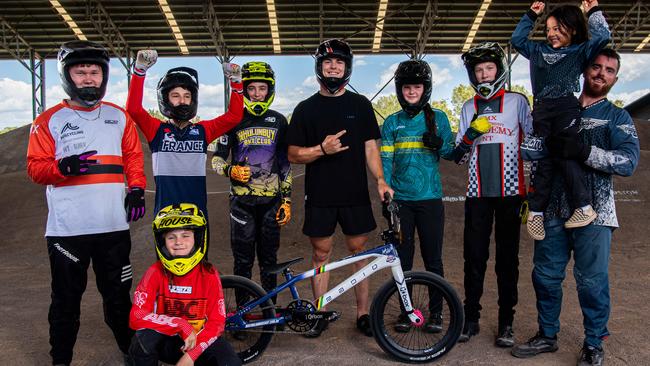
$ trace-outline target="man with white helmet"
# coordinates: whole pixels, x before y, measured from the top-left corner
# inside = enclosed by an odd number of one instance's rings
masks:
[[[39,115],[32,124],[27,155],[27,172],[33,181],[47,186],[46,193],[49,209],[46,234],[52,277],[51,303],[49,313],[51,354],[54,365],[70,365],[73,355],[73,350],[80,324],[80,303],[87,284],[87,270],[92,259],[97,286],[102,296],[105,321],[112,330],[121,351],[126,355],[133,332],[128,328],[128,317],[131,305],[129,293],[132,281],[132,272],[129,257],[131,246],[128,222],[137,220],[145,214],[144,189],[146,185],[140,141],[133,121],[123,109],[103,100],[109,76],[109,54],[101,45],[87,41],[71,41],[63,44],[58,54],[58,69],[64,90],[70,97]],[[125,195],[125,182],[129,192]]]

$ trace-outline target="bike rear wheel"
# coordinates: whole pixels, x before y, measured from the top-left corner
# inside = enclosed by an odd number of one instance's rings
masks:
[[[431,333],[423,327],[410,326],[402,329],[397,325],[399,317],[404,313],[398,289],[393,279],[390,280],[379,289],[374,298],[370,311],[371,324],[375,340],[384,351],[402,362],[417,363],[431,362],[441,357],[452,349],[456,343],[462,331],[464,316],[463,308],[461,302],[452,286],[439,276],[428,272],[405,272],[404,275],[414,309],[420,310],[426,323],[433,313],[441,312],[442,320],[439,332]]]
[[[275,329],[275,325],[269,325],[261,327],[245,329],[233,322],[232,314],[236,313],[242,306],[256,299],[263,297],[266,293],[258,284],[244,277],[226,275],[228,276],[221,276],[221,282],[223,290],[226,313],[226,325],[224,333],[225,338],[232,346],[242,361],[242,363],[249,363],[261,355],[271,341]],[[271,299],[251,309],[242,316],[247,321],[255,321],[275,318],[275,309]]]

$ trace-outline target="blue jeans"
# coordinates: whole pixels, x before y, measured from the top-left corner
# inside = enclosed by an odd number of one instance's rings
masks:
[[[559,319],[562,301],[562,282],[565,278],[567,265],[573,251],[574,263],[574,277],[576,281],[579,301],[583,315],[583,324],[585,331],[585,344],[597,347],[601,345],[603,338],[609,335],[607,325],[610,309],[610,301],[608,277],[608,262],[611,242],[612,228],[604,226],[589,225],[585,227],[570,230],[564,228],[564,219],[553,219],[545,223],[546,236],[544,240],[535,242],[532,278],[536,294],[539,329],[545,336],[554,337],[560,330]]]

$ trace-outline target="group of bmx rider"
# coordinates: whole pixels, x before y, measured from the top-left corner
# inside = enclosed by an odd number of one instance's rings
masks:
[[[612,232],[618,225],[614,204],[612,175],[631,176],[639,161],[639,141],[630,115],[606,99],[620,68],[620,55],[605,47],[611,34],[597,0],[584,0],[581,9],[572,5],[557,6],[546,17],[546,42],[529,41],[528,34],[546,6],[535,1],[513,32],[512,44],[530,63],[534,100],[532,112],[526,96],[505,90],[509,66],[502,48],[495,42],[483,42],[461,55],[475,95],[463,105],[455,140],[445,113],[430,106],[433,81],[428,63],[413,59],[400,63],[395,73],[396,96],[402,109],[386,118],[380,130],[370,100],[345,88],[352,74],[353,54],[346,42],[334,38],[319,44],[315,54],[315,71],[321,89],[295,107],[290,125],[283,115],[269,108],[275,96],[275,75],[269,63],[255,61],[243,65],[223,64],[232,91],[227,112],[217,118],[195,122],[199,85],[197,70],[186,67],[171,68],[158,83],[157,94],[162,120],[150,116],[142,106],[145,76],[157,60],[156,50],[138,51],[125,109],[103,100],[109,76],[109,53],[100,45],[86,40],[63,43],[58,55],[58,68],[63,88],[70,97],[39,115],[31,126],[27,159],[28,174],[34,182],[45,185],[48,205],[46,236],[52,279],[49,315],[51,354],[53,365],[70,365],[80,323],[80,305],[91,260],[104,306],[105,321],[111,329],[127,365],[157,365],[159,361],[180,365],[239,365],[241,360],[222,336],[226,315],[219,273],[207,260],[209,240],[206,182],[207,145],[217,138],[218,144],[211,162],[214,172],[231,180],[230,219],[234,273],[249,278],[257,256],[263,289],[274,289],[278,279],[265,270],[276,264],[282,226],[291,220],[291,164],[306,164],[304,233],[312,244],[314,268],[330,262],[336,225],[341,227],[350,254],[364,250],[370,232],[375,229],[366,172],[371,173],[381,200],[387,193],[399,204],[403,238],[398,248],[403,270],[413,268],[416,229],[425,270],[444,276],[442,254],[444,211],[439,163],[441,158],[468,165],[464,234],[464,261],[465,321],[459,342],[466,342],[479,333],[480,304],[493,224],[495,232],[498,294],[498,323],[495,346],[512,348],[512,355],[523,358],[557,350],[562,283],[572,251],[585,335],[577,365],[602,365],[609,313],[608,260]],[[156,190],[153,231],[157,261],[146,271],[131,297],[132,276],[129,223],[144,217],[146,181],[138,127],[150,146]],[[536,296],[539,332],[527,341],[516,345],[513,324],[518,295],[518,251],[522,207],[528,207],[526,230],[535,241],[532,278]],[[356,286],[356,326],[363,335],[373,336],[368,316],[368,282]],[[445,316],[440,298],[433,295],[426,313],[425,332],[441,333]],[[328,289],[328,271],[312,278],[313,296],[318,297]],[[544,140],[545,148],[522,153],[523,138]],[[531,188],[526,188],[522,158],[534,159]],[[403,313],[392,326],[396,332],[408,333],[413,325]],[[304,336],[317,338],[328,328],[328,321],[322,320]],[[579,75],[585,76],[580,96],[576,98]],[[367,264],[363,261],[354,263],[355,271]]]

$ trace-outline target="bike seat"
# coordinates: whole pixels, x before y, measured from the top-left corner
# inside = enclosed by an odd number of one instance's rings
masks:
[[[271,274],[278,274],[282,273],[285,269],[296,263],[300,262],[304,260],[304,258],[295,258],[288,261],[280,263],[277,263],[276,265],[268,267],[265,272]]]

